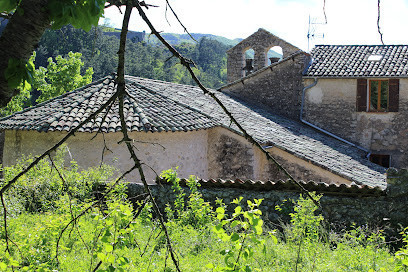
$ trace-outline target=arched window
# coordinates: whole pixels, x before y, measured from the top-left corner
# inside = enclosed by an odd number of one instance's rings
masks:
[[[265,66],[269,66],[270,65],[281,60],[282,60],[283,55],[283,51],[281,47],[279,46],[274,46],[267,51],[266,56],[265,62]]]
[[[243,66],[242,70],[243,72],[243,76],[246,76],[250,74],[254,71],[254,61],[255,51],[251,48],[245,51],[243,55]]]

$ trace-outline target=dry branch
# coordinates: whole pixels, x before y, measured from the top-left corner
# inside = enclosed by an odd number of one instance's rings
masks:
[[[289,180],[299,187],[304,194],[308,197],[319,207],[321,207],[319,203],[313,198],[309,191],[306,190],[279,162],[264,149],[262,147],[252,136],[248,134],[246,130],[240,125],[229,110],[225,106],[215,95],[215,94],[207,89],[200,81],[196,76],[191,67],[192,61],[188,59],[183,56],[172,46],[166,41],[154,27],[137,1],[133,1],[134,5],[138,10],[140,15],[149,27],[151,31],[168,49],[171,53],[179,59],[182,65],[186,67],[193,79],[203,92],[205,94],[209,95],[220,106],[230,119],[232,123],[234,123],[249,142],[254,145],[260,150],[264,153],[268,161],[272,161],[285,175]]]
[[[145,191],[150,195],[151,201],[153,205],[153,209],[159,218],[160,223],[165,233],[168,248],[173,262],[175,266],[177,271],[180,271],[178,263],[173,249],[171,243],[165,223],[163,217],[153,196],[147,183],[142,167],[142,165],[135,152],[132,145],[131,140],[128,135],[127,128],[124,115],[124,95],[126,94],[125,83],[124,65],[125,61],[125,56],[126,38],[131,11],[133,7],[133,4],[131,0],[127,0],[126,7],[125,15],[123,20],[122,29],[120,37],[120,44],[118,53],[119,57],[117,73],[117,90],[119,102],[119,113],[123,138],[121,142],[125,143],[133,161],[138,169],[141,180],[144,186]],[[138,7],[142,8],[141,7],[138,1],[137,3]]]

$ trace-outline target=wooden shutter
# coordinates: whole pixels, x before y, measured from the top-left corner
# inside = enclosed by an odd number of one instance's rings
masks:
[[[357,90],[356,105],[356,109],[358,112],[367,111],[367,80],[365,79],[357,79]]]
[[[389,102],[388,111],[391,112],[398,112],[399,106],[399,79],[389,79]]]

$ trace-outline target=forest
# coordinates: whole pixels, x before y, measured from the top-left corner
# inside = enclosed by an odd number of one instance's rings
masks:
[[[44,34],[36,50],[36,54],[35,65],[37,69],[39,66],[46,67],[50,57],[55,59],[58,55],[67,56],[69,52],[78,52],[82,54],[83,68],[84,71],[90,67],[93,67],[93,81],[115,72],[116,72],[117,64],[117,52],[119,48],[119,41],[118,37],[104,34],[108,29],[102,26],[94,27],[89,32],[67,25],[58,30],[47,30]],[[187,73],[172,56],[164,46],[150,40],[147,36],[145,41],[139,41],[135,39],[129,39],[127,43],[126,52],[126,61],[125,73],[129,75],[185,84],[194,84]],[[184,42],[175,45],[175,48],[189,58],[193,60],[196,65],[196,71],[201,81],[209,88],[218,88],[226,82],[226,51],[231,47],[213,39],[202,37],[200,40],[191,42]]]

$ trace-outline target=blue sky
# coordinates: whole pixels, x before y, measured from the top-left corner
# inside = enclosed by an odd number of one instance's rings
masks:
[[[316,22],[324,22],[323,7],[323,0],[207,0],[203,1],[193,0],[168,0],[189,31],[193,33],[205,33],[218,35],[230,38],[245,38],[260,28],[264,28],[274,34],[307,51],[308,43],[307,37],[309,15]],[[328,23],[324,25],[314,25],[316,34],[324,34],[324,38],[311,39],[311,45],[316,44],[380,44],[380,39],[377,30],[377,0],[326,0],[326,11]],[[385,44],[408,44],[408,0],[381,0],[381,17],[380,24]],[[146,0],[147,3],[158,5],[160,8],[149,8],[146,12],[159,31],[177,33],[183,33],[183,30],[168,10],[167,14],[168,24],[165,15],[165,0]],[[130,24],[130,30],[150,32],[147,27],[134,9]],[[105,10],[105,15],[115,27],[120,27],[122,18],[116,7]]]

